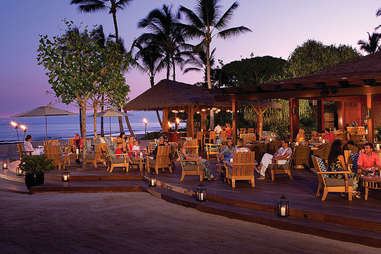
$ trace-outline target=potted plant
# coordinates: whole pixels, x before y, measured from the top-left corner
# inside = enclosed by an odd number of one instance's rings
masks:
[[[25,175],[25,183],[28,189],[32,186],[44,184],[44,173],[47,171],[53,170],[54,168],[53,162],[52,160],[47,158],[46,155],[34,155],[30,156],[23,156],[19,165],[19,168],[24,171]]]

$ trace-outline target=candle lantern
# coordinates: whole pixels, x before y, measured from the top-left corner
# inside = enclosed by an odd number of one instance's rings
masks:
[[[289,216],[289,202],[286,198],[286,197],[282,195],[277,203],[277,207],[276,205],[277,211],[277,215],[280,217],[285,217]]]
[[[8,169],[8,161],[6,160],[4,160],[2,164],[2,168],[5,170]]]
[[[155,174],[153,175],[149,178],[149,187],[156,187],[157,183],[157,178]]]
[[[205,186],[200,184],[196,189],[195,194],[194,194],[197,201],[202,202],[207,200],[207,192]]]
[[[62,181],[65,182],[69,182],[70,180],[70,172],[69,171],[65,171],[64,173],[63,171],[62,177]]]
[[[23,176],[23,172],[24,174],[23,170],[18,167],[16,169],[16,176]]]

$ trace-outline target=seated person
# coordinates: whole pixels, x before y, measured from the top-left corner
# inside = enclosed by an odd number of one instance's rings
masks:
[[[79,135],[78,133],[75,133],[73,140],[73,144],[72,144],[74,148],[75,149],[79,149],[80,151],[83,147],[83,140]],[[74,150],[73,152],[75,152]]]
[[[158,144],[155,148],[151,153],[151,156],[153,156],[153,159],[156,159],[157,149],[158,151],[158,146],[163,146],[165,145],[165,141],[163,136],[160,136],[159,140],[158,138]]]
[[[229,139],[226,146],[224,146],[219,154],[219,158],[224,160],[225,161],[230,161],[231,158],[233,158],[234,147],[233,146],[232,140]]]
[[[238,139],[236,147],[234,148],[234,152],[249,152],[249,150],[245,145],[244,147],[244,143],[243,139]]]
[[[27,135],[24,142],[24,149],[27,153],[28,154],[30,155],[31,154],[35,151],[34,150],[33,146],[31,142],[32,141],[32,137],[31,135]]]
[[[135,140],[133,136],[130,136],[128,139],[128,143],[126,145],[126,149],[128,152],[129,156],[132,156],[132,149],[134,145]]]
[[[232,133],[232,130],[229,123],[226,123],[226,128],[225,129],[227,137],[231,137]]]
[[[281,140],[281,146],[273,155],[266,153],[262,157],[260,165],[257,167],[260,169],[256,169],[260,176],[260,177],[256,179],[262,180],[265,179],[265,175],[266,171],[270,164],[275,163],[278,159],[278,164],[281,165],[285,164],[288,162],[286,161],[290,159],[292,153],[292,149],[288,146],[288,142],[284,141],[286,140]]]
[[[183,144],[180,144],[179,150],[180,152],[180,156],[183,156],[183,158],[178,158],[178,162],[180,159],[191,160],[197,160],[198,164],[199,162],[200,167],[204,172],[204,179],[210,180],[214,180],[215,179],[209,167],[208,162],[207,160],[199,156],[190,154],[187,153],[185,148]]]
[[[341,140],[336,140],[332,143],[331,148],[328,157],[328,167],[327,171],[347,171],[347,169],[344,158],[342,148],[342,144]],[[360,198],[360,192],[357,191],[358,185],[358,178],[354,177],[350,175],[351,179],[350,180],[349,185],[353,185],[352,186],[353,197]],[[345,176],[342,174],[329,174],[328,177],[331,178],[340,179],[344,179]]]
[[[116,155],[119,154],[123,154],[123,148],[121,143],[118,143],[116,146],[115,152],[114,152]],[[118,156],[115,157],[118,159],[122,156],[120,156],[118,155]]]
[[[311,131],[311,138],[312,142],[318,142],[319,140],[319,135],[317,131]]]
[[[327,127],[324,132],[323,139],[326,141],[324,142],[331,143],[335,141],[335,139],[336,139],[334,134],[330,132],[330,131]]]
[[[367,143],[364,147],[364,152],[361,152],[358,159],[357,163],[358,169],[358,174],[371,170],[374,171],[374,167],[378,167],[381,168],[381,162],[378,154],[373,151],[373,145],[369,143]]]
[[[296,142],[304,142],[305,140],[305,133],[304,129],[300,128],[298,133],[296,137]]]
[[[216,134],[216,136],[219,136],[220,132],[221,134],[222,129],[220,125],[218,123],[217,125],[214,129],[214,130]]]
[[[139,156],[140,148],[139,143],[136,139],[133,144],[133,146],[131,150],[133,152],[134,156]]]

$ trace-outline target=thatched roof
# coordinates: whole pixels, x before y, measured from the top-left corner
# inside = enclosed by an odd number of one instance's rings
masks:
[[[184,108],[189,105],[208,106],[221,105],[221,103],[217,103],[214,96],[208,89],[175,81],[164,79],[159,82],[153,87],[147,90],[137,97],[129,102],[125,107],[125,110],[160,110],[166,108]]]

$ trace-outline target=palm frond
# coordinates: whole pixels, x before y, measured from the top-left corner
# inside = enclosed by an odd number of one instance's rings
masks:
[[[377,10],[376,15],[377,16],[381,16],[381,8]]]
[[[238,8],[239,6],[238,2],[234,2],[231,6],[222,16],[219,21],[215,24],[215,28],[219,30],[224,28],[228,23],[231,20],[234,10]]]
[[[181,6],[179,10],[179,18],[181,18],[181,17],[180,13],[184,13],[186,17],[186,18],[191,24],[191,26],[198,27],[196,28],[200,29],[205,26],[204,25],[203,23],[197,15],[191,10],[183,6]]]
[[[218,36],[224,39],[226,39],[233,36],[236,36],[242,33],[247,32],[251,32],[252,30],[244,26],[239,26],[241,27],[236,27],[227,29],[218,33]]]

